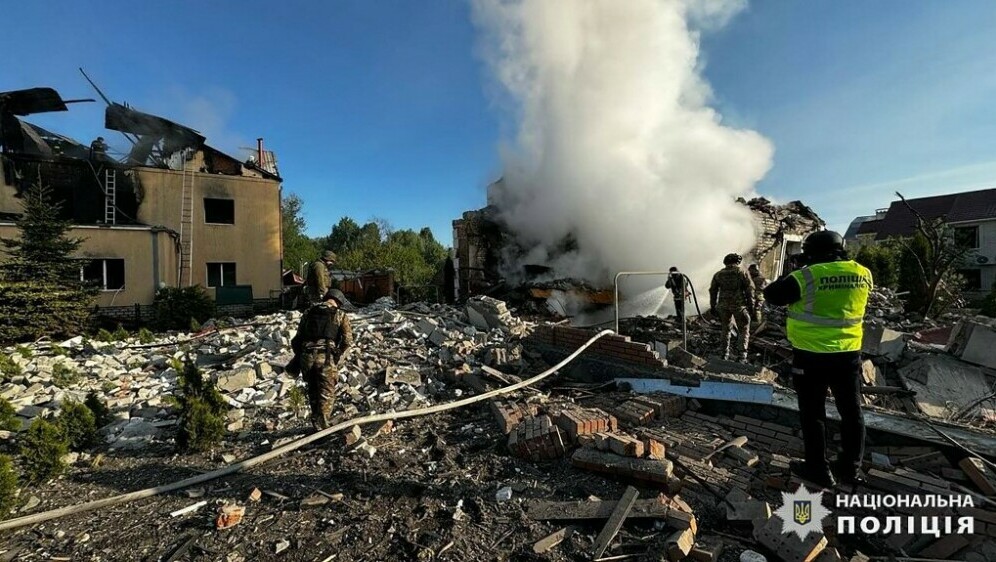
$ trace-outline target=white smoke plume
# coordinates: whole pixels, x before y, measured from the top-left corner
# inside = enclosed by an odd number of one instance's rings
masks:
[[[773,148],[759,133],[723,126],[720,115],[708,105],[712,94],[700,74],[699,30],[725,24],[745,3],[738,0],[472,0],[474,19],[483,33],[482,50],[500,88],[499,100],[514,118],[514,138],[502,151],[504,186],[497,201],[502,217],[527,253],[520,263],[552,266],[557,276],[578,277],[601,285],[610,284],[615,272],[626,270],[665,270],[673,264],[692,277],[702,296],[712,272],[722,266],[722,257],[729,252],[747,252],[756,239],[750,213],[734,198],[748,195],[770,167]],[[573,237],[577,249],[563,253],[566,237]]]

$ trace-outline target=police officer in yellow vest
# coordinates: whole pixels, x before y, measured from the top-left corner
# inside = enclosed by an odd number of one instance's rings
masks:
[[[763,292],[768,304],[788,307],[787,336],[794,350],[793,367],[793,383],[796,389],[805,448],[805,462],[792,461],[792,471],[805,480],[828,487],[835,485],[834,475],[843,482],[853,484],[860,479],[860,464],[864,454],[865,427],[861,407],[861,352],[865,309],[873,281],[870,270],[847,258],[842,238],[837,232],[821,231],[808,235],[803,245],[803,260],[806,265],[771,283]],[[841,417],[842,450],[832,465],[826,459],[826,396],[829,388]]]

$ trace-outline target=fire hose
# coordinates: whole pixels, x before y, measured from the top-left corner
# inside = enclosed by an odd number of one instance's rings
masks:
[[[0,522],[0,531],[12,529],[43,522],[69,515],[122,504],[182,489],[233,474],[259,465],[356,425],[363,425],[384,421],[418,417],[456,409],[499,396],[507,394],[542,381],[573,361],[584,351],[602,337],[615,333],[611,330],[602,330],[560,362],[539,374],[515,384],[478,395],[448,403],[415,410],[369,415],[345,421],[283,445],[261,455],[237,462],[213,471],[168,484],[34,514],[23,516]]]

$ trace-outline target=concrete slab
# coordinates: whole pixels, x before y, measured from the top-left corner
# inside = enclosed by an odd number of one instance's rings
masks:
[[[945,355],[927,355],[899,370],[909,388],[917,393],[915,399],[923,412],[933,418],[946,419],[991,394],[991,384],[980,368]]]
[[[764,384],[758,384],[706,381],[702,381],[696,386],[687,386],[673,383],[667,379],[617,378],[615,382],[629,385],[634,392],[641,393],[663,392],[684,397],[720,400],[730,400],[740,402],[764,404],[771,404],[774,392],[773,386]]]

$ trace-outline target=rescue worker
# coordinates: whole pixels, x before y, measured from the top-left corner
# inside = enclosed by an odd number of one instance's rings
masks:
[[[763,289],[768,285],[768,281],[761,273],[758,265],[755,263],[748,266],[748,273],[754,286],[755,310],[754,321],[759,325],[762,321],[762,316],[764,300]]]
[[[800,477],[826,487],[834,486],[835,478],[851,485],[861,480],[860,464],[864,455],[865,426],[861,409],[861,356],[864,313],[874,279],[867,268],[847,258],[842,237],[834,231],[819,231],[808,236],[803,243],[803,267],[789,273],[769,285],[764,291],[768,303],[779,306],[788,305],[787,336],[793,347],[793,384],[796,389],[804,442],[805,461],[792,461],[791,470]],[[842,450],[833,464],[828,463],[826,456],[826,396],[829,388],[841,417]]]
[[[351,327],[347,313],[341,308],[349,302],[339,289],[330,289],[324,294],[322,302],[312,306],[304,313],[296,334],[290,343],[295,356],[291,363],[297,365],[306,383],[311,415],[312,425],[317,431],[329,427],[329,417],[335,401],[335,388],[338,376],[337,367],[344,354],[353,344]]]
[[[336,263],[337,257],[335,253],[330,250],[326,250],[323,254],[321,258],[316,260],[309,265],[305,281],[304,294],[304,308],[306,309],[312,305],[321,302],[322,298],[330,288],[339,288],[333,286],[329,268]]]
[[[747,361],[751,319],[755,314],[755,308],[752,282],[746,272],[740,267],[742,256],[734,252],[724,257],[724,268],[714,274],[710,287],[710,307],[718,317],[723,335],[722,345],[724,350],[723,359],[729,361],[731,340],[730,327],[731,321],[735,322],[738,332],[738,336],[735,350],[741,363]]]
[[[690,295],[686,287],[686,281],[683,274],[679,272],[677,267],[672,266],[669,270],[669,274],[664,287],[671,290],[675,308],[675,314],[678,322],[683,322],[685,313],[685,303]]]

